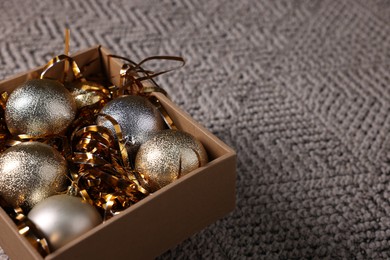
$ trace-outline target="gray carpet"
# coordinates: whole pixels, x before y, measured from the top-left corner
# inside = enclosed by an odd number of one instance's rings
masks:
[[[372,259],[390,258],[390,4],[387,0],[313,1],[248,1],[112,1],[57,1],[43,0],[34,2],[19,1],[1,1],[0,32],[0,77],[4,78],[45,63],[62,49],[64,18],[67,11],[72,35],[71,50],[76,51],[99,43],[116,53],[138,61],[150,55],[182,55],[188,62],[183,69],[160,77],[158,81],[169,93],[174,101],[226,143],[238,152],[237,208],[234,212],[162,255],[160,259],[289,259],[293,258]],[[8,258],[0,250],[0,259]]]

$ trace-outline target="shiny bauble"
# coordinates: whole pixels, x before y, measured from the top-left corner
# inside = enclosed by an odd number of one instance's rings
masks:
[[[182,176],[206,164],[208,160],[207,158],[207,154],[202,144],[193,136],[185,132],[177,130],[163,130],[156,134],[147,141],[141,145],[135,159],[135,169],[141,173],[145,178],[147,189],[152,192],[167,185]]]
[[[129,95],[119,97],[107,103],[103,108],[100,113],[108,115],[115,119],[120,126],[125,143],[127,151],[130,157],[134,157],[136,152],[141,144],[145,142],[149,137],[151,135],[165,128],[165,124],[160,113],[156,107],[149,101],[145,97]],[[99,116],[97,119],[97,124],[108,128],[113,135],[116,136],[116,134],[112,123],[103,116]]]
[[[58,134],[62,132],[68,127],[75,117],[76,111],[76,104],[70,92],[58,81],[46,79],[33,79],[27,81],[15,89],[10,95],[6,104],[5,115],[7,127],[12,134],[25,134],[36,137]]]
[[[83,201],[79,198],[64,194],[62,195],[56,195],[48,198],[38,204],[28,213],[28,217],[43,234],[49,243],[51,250],[55,250],[63,246],[101,223],[102,221],[101,217],[96,209],[91,205]]]
[[[66,84],[67,89],[68,88],[76,103],[77,109],[80,109],[84,107],[93,105],[97,103],[104,98],[103,97],[102,93],[98,90],[104,89],[104,88],[101,84],[91,81],[75,81],[77,82],[73,82]]]
[[[56,150],[50,146],[39,142],[26,142],[15,145],[0,154],[0,195],[7,203],[15,208],[20,207],[27,211],[31,209],[36,204],[48,197],[56,194],[65,190],[67,186],[67,163],[63,156]]]

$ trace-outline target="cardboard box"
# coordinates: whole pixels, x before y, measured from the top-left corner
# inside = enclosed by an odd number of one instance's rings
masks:
[[[230,212],[235,208],[236,155],[234,151],[190,117],[161,93],[154,93],[173,120],[178,128],[190,133],[199,139],[205,147],[209,156],[209,163],[204,167],[199,168],[142,200],[121,213],[98,226],[63,247],[43,258],[18,231],[15,225],[8,215],[0,207],[0,245],[13,260],[23,259],[56,259],[147,259],[156,257]],[[85,75],[98,71],[104,71],[114,84],[118,84],[119,80],[118,70],[122,65],[120,61],[108,57],[109,52],[105,48],[98,46],[78,53],[73,56],[77,63],[82,67],[88,63]],[[17,75],[7,80],[0,82],[0,91],[11,91],[27,79],[35,76],[42,71],[42,67],[26,73]],[[48,73],[55,75],[62,72],[61,65]]]

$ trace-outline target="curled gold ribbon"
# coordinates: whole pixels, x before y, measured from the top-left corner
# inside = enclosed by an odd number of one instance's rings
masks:
[[[25,237],[30,243],[42,256],[46,256],[51,252],[50,247],[48,242],[41,231],[35,226],[33,222],[28,219],[21,208],[13,208],[10,206],[0,197],[0,205],[11,218],[16,225],[18,229],[19,234]]]
[[[48,78],[46,75],[49,70],[50,70],[56,65],[64,61],[70,62],[72,70],[75,79],[83,78],[82,77],[80,69],[75,61],[70,57],[64,54],[60,54],[62,55],[59,55],[50,60],[44,67],[41,73],[40,78],[41,79]],[[64,83],[68,72],[66,71],[65,70],[63,76],[62,80],[59,80]],[[58,80],[57,78],[54,79]]]
[[[119,213],[150,194],[143,187],[146,181],[143,175],[131,168],[129,159],[119,124],[111,116],[98,114],[102,107],[116,96],[133,94],[146,96],[159,110],[169,128],[176,128],[172,120],[157,98],[149,95],[153,92],[161,92],[166,95],[166,91],[157,85],[153,78],[157,76],[184,66],[184,59],[180,57],[168,56],[153,56],[136,63],[126,58],[114,55],[109,56],[126,61],[119,72],[120,76],[120,86],[107,86],[107,84],[97,84],[98,80],[90,81],[85,78],[82,73],[88,64],[80,68],[74,59],[68,56],[69,48],[69,29],[65,29],[65,54],[58,55],[52,59],[44,66],[40,75],[29,74],[29,78],[52,79],[48,76],[49,71],[57,67],[60,63],[64,62],[62,76],[54,78],[64,84],[82,104],[79,108],[76,118],[63,135],[43,136],[35,137],[24,134],[13,136],[8,131],[5,120],[5,112],[8,93],[2,92],[0,98],[0,152],[21,142],[38,141],[48,144],[61,152],[68,162],[70,185],[67,192],[72,195],[78,195],[98,209],[102,214],[105,220]],[[42,234],[26,216],[20,208],[15,209],[9,206],[0,198],[0,205],[9,215],[18,227],[19,233],[27,238],[43,257],[50,253],[49,244]],[[148,61],[167,60],[181,62],[180,66],[158,72],[149,71],[142,68]],[[94,124],[98,115],[103,116],[113,124],[117,139],[105,128]],[[84,98],[88,98],[93,95],[93,102],[86,102]]]
[[[127,152],[119,124],[110,116],[102,114],[97,115],[103,116],[113,124],[117,138],[114,138],[107,128],[95,125],[90,125],[82,127],[76,127],[71,136],[72,148],[72,155],[70,158],[71,163],[76,169],[72,175],[72,184],[69,190],[71,194],[78,193],[81,197],[101,210],[105,220],[117,214],[122,210],[138,201],[149,193],[141,187],[137,178],[132,175]]]
[[[103,116],[109,120],[113,125],[117,139],[113,137],[106,127],[91,125],[75,130],[72,134],[73,153],[71,159],[72,165],[78,165],[78,169],[72,175],[72,186],[69,192],[76,192],[83,198],[90,203],[101,209],[105,220],[117,214],[122,210],[126,208],[148,195],[148,193],[141,185],[136,175],[132,173],[130,166],[127,152],[119,124],[111,117],[100,113],[99,116]]]
[[[2,94],[1,92],[0,99],[0,105],[3,110],[5,110],[7,99],[8,101],[8,96],[9,96],[8,92],[3,92]]]
[[[161,115],[167,126],[171,129],[177,129],[177,128],[174,123],[172,119],[164,108],[161,104],[159,99],[157,97],[153,96],[149,96],[149,102],[150,100],[152,104],[156,106],[159,111]]]
[[[163,89],[152,79],[165,73],[175,70],[184,66],[185,62],[182,57],[170,56],[153,56],[146,58],[140,62],[136,63],[130,59],[116,55],[109,55],[109,59],[110,58],[120,59],[127,62],[122,67],[120,71],[120,85],[116,92],[115,96],[126,94],[135,95],[142,95],[149,94],[153,92],[161,92],[166,95],[168,93]],[[177,61],[182,63],[176,67],[165,70],[158,72],[154,72],[143,69],[142,65],[152,60],[166,60]],[[153,83],[149,86],[142,83],[148,80]]]
[[[54,78],[69,87],[68,83],[81,91],[91,92],[98,98],[96,103],[80,108],[76,118],[69,127],[64,135],[34,137],[26,135],[11,136],[7,130],[4,118],[4,113],[8,93],[3,93],[0,98],[0,151],[16,144],[33,140],[43,142],[59,150],[67,160],[69,164],[69,178],[71,182],[67,192],[72,195],[77,195],[96,207],[106,220],[118,214],[125,209],[149,195],[148,191],[144,188],[147,181],[141,173],[137,172],[132,168],[119,124],[111,117],[100,113],[101,108],[109,101],[121,95],[142,95],[149,99],[158,109],[169,128],[176,129],[174,123],[158,99],[150,93],[155,92],[167,93],[153,81],[155,77],[183,66],[185,63],[183,58],[170,56],[153,56],[136,63],[126,58],[110,54],[109,58],[121,59],[126,62],[119,71],[121,81],[119,86],[106,86],[109,84],[90,84],[87,78],[83,76],[82,72],[85,67],[80,68],[73,58],[63,54],[52,58],[44,67],[38,78],[48,78],[49,71],[55,68],[63,61],[69,64],[69,71],[65,69],[60,78]],[[180,62],[179,66],[158,72],[153,72],[142,68],[146,63],[153,60],[168,60]],[[114,125],[116,139],[105,127],[95,125],[97,116],[103,116]],[[47,254],[44,240],[40,240],[40,236],[35,234],[31,235],[33,241],[44,241],[39,245],[42,255]],[[15,213],[14,215],[24,223],[21,227],[30,225],[23,215]],[[70,72],[73,77],[68,77]]]
[[[97,100],[95,103],[106,103],[110,98],[110,91],[102,85],[98,84],[99,83],[89,81],[83,76],[80,68],[74,59],[64,54],[62,54],[55,57],[48,62],[44,67],[41,73],[40,78],[41,79],[47,78],[52,79],[47,76],[48,72],[61,62],[65,62],[66,65],[68,64],[72,65],[70,67],[73,77],[72,86],[77,89],[83,92],[93,92]],[[68,66],[64,66],[64,71],[62,79],[58,80],[66,85],[67,87],[68,81],[67,82],[69,72],[67,68]],[[76,99],[83,94],[78,94],[75,98]],[[84,65],[88,66],[89,64]]]

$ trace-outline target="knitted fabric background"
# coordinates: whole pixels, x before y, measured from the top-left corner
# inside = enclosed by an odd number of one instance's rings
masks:
[[[274,259],[327,257],[333,259],[345,258],[372,259],[390,258],[390,2],[385,0],[328,0],[276,1],[268,0],[212,1],[208,0],[166,1],[116,1],[112,0],[30,1],[0,1],[0,79],[45,63],[63,50],[63,32],[66,12],[71,31],[71,52],[100,43],[114,53],[138,61],[151,55],[181,55],[188,61],[184,68],[161,76],[157,80],[167,91],[176,103],[226,143],[236,150],[238,155],[237,178],[237,207],[234,212],[163,254],[159,259]],[[0,259],[7,259],[6,255],[0,250]]]

